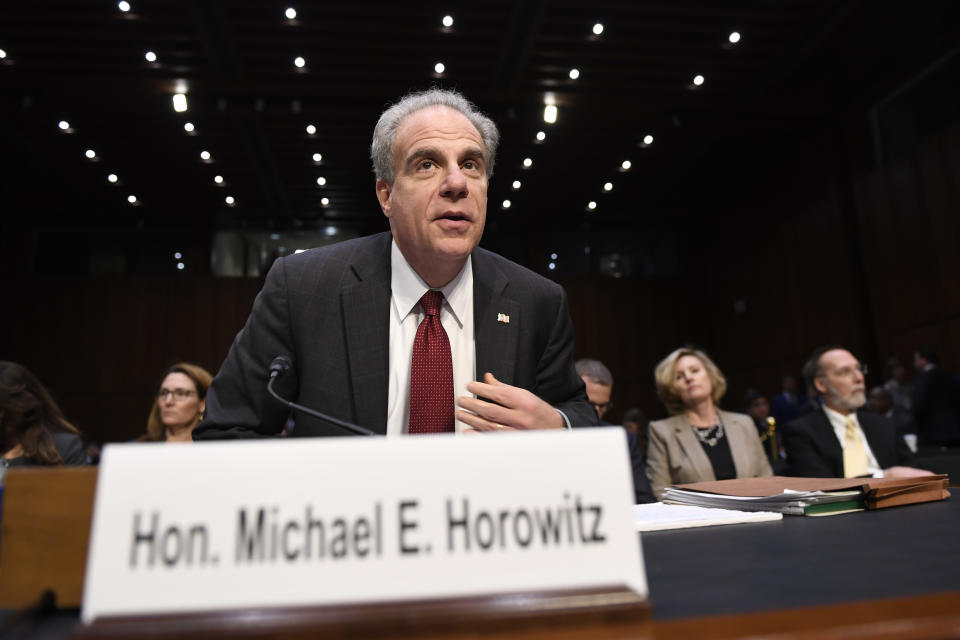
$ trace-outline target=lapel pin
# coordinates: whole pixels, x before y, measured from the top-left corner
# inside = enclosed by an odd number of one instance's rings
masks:
[[[497,317],[497,321],[502,323],[509,324],[510,320],[510,316],[506,314],[502,313],[498,313]]]

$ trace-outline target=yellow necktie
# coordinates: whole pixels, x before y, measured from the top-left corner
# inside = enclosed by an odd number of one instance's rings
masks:
[[[852,416],[847,416],[845,433],[843,454],[844,466],[844,474],[846,478],[857,477],[867,475],[867,458],[863,443],[857,429]]]

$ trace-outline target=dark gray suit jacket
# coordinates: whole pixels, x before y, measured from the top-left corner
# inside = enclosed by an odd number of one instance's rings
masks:
[[[827,478],[844,476],[842,448],[823,409],[812,412],[784,426],[782,430],[783,441],[790,475],[794,476]],[[881,469],[910,463],[912,455],[894,423],[885,417],[860,409],[857,413],[858,422]]]
[[[391,293],[390,233],[382,233],[278,259],[271,268],[251,312],[207,394],[205,419],[194,431],[195,440],[278,434],[289,411],[266,392],[270,361],[277,355],[288,355],[294,366],[275,386],[280,395],[337,418],[362,425],[378,433],[386,434],[389,366],[389,309]],[[474,299],[477,376],[491,371],[500,381],[527,389],[565,413],[574,426],[597,424],[596,412],[586,399],[584,384],[572,366],[573,330],[564,290],[559,285],[480,247],[473,252]],[[297,415],[295,436],[344,435],[341,430],[304,415]],[[497,320],[501,313],[509,317],[509,323]]]

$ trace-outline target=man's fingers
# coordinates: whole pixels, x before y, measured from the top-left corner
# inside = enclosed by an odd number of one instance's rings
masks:
[[[511,411],[505,407],[468,396],[460,396],[457,401],[457,405],[463,409],[492,423],[512,423]]]

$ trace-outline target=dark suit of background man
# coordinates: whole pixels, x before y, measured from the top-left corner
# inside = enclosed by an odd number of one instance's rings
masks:
[[[921,348],[916,350],[914,357],[914,364],[917,374],[913,384],[912,409],[917,427],[918,443],[921,448],[929,450],[945,447],[960,447],[960,385],[946,372],[939,367],[939,356],[930,349]]]
[[[244,328],[238,335],[208,393],[206,418],[195,430],[195,439],[246,437],[279,433],[288,411],[266,393],[270,361],[280,353],[292,357],[293,369],[278,382],[278,392],[304,405],[388,435],[406,433],[411,414],[418,414],[417,407],[410,408],[411,350],[424,313],[420,299],[429,289],[443,292],[440,320],[449,339],[454,386],[448,402],[457,406],[455,431],[490,431],[596,425],[597,416],[572,365],[573,331],[565,293],[559,285],[478,246],[485,223],[488,179],[492,172],[499,134],[494,123],[456,92],[433,90],[407,96],[384,112],[375,128],[371,150],[376,178],[376,195],[392,231],[282,258],[274,262]],[[340,435],[338,430],[310,417],[297,415],[293,436]]]
[[[784,426],[783,435],[790,475],[813,477],[855,477],[871,475],[875,477],[907,477],[925,475],[930,472],[902,465],[910,460],[911,454],[895,424],[883,416],[860,410],[866,403],[865,378],[861,364],[849,351],[839,347],[829,347],[816,350],[804,367],[804,375],[823,397],[822,407]]]

